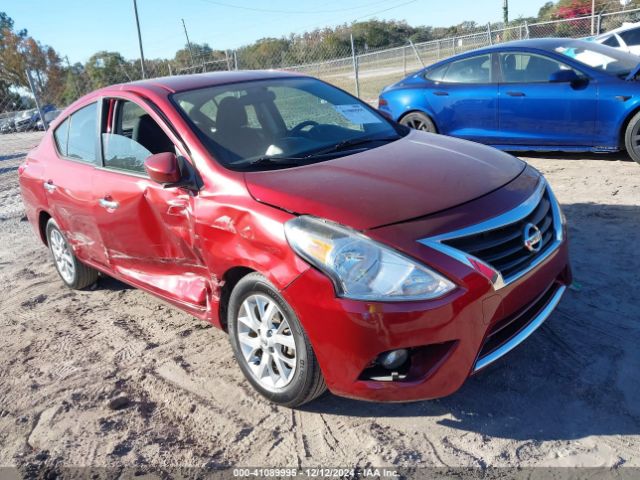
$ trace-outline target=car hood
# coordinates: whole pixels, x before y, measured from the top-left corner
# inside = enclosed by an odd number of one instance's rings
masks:
[[[525,169],[525,163],[515,157],[486,146],[445,136],[412,131],[406,137],[380,147],[328,161],[288,169],[246,173],[245,178],[248,190],[257,201],[298,214],[308,214],[334,221],[359,230],[366,230],[428,215],[465,203],[495,190],[515,179]]]

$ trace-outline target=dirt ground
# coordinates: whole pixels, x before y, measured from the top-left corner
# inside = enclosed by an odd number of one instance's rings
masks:
[[[41,134],[0,136],[0,466],[26,466],[60,462],[68,466],[102,466],[145,465],[157,468],[176,466],[445,466],[573,466],[640,467],[640,166],[621,155],[538,157],[528,160],[545,173],[562,204],[570,226],[571,251],[576,283],[544,326],[516,351],[470,380],[453,397],[408,404],[376,404],[343,399],[327,394],[298,411],[269,405],[249,387],[235,363],[225,334],[143,293],[104,277],[93,291],[76,292],[66,289],[58,278],[48,254],[25,220],[17,183],[17,166]],[[110,404],[115,397],[127,397],[118,404]]]

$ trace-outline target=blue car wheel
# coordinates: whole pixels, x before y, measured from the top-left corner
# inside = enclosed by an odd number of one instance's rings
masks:
[[[399,123],[405,126],[409,127],[413,129],[424,131],[432,133],[437,133],[436,128],[433,122],[429,117],[424,114],[420,112],[411,112],[400,119]]]

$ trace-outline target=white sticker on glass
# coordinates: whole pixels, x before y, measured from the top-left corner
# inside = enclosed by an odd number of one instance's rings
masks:
[[[381,123],[381,120],[378,118],[371,112],[359,104],[350,104],[348,105],[334,105],[334,109],[350,122],[356,124],[364,124]]]

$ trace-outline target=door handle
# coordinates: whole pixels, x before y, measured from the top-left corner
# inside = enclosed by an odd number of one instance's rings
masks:
[[[53,184],[51,180],[49,180],[43,184],[43,186],[47,192],[51,193],[55,191],[57,187],[55,184]]]
[[[526,96],[525,93],[517,91],[510,91],[506,92],[507,95],[513,97],[522,97]]]
[[[174,216],[184,216],[188,207],[188,200],[180,199],[169,200],[168,205],[167,214]]]
[[[433,94],[437,96],[449,96],[449,93],[445,91],[434,91]]]
[[[118,202],[111,199],[111,197],[104,197],[99,200],[99,202],[100,206],[108,210],[114,210],[118,208],[119,207],[119,203]]]

